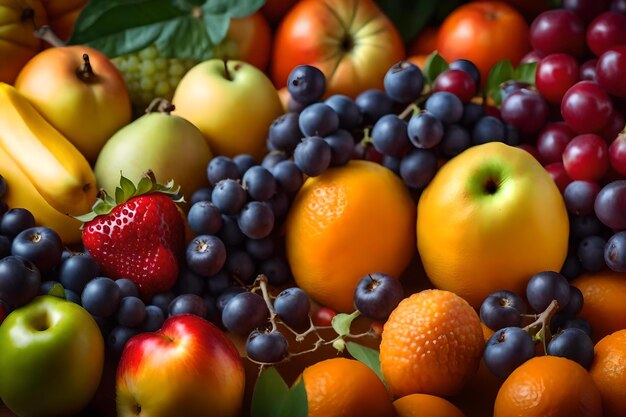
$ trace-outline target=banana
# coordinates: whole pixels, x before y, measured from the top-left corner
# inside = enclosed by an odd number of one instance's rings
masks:
[[[81,222],[72,217],[62,213],[50,206],[12,159],[1,147],[0,149],[0,173],[4,178],[7,184],[7,192],[4,199],[10,208],[25,208],[29,210],[35,218],[37,224],[52,228],[59,234],[64,244],[69,245],[81,242]]]
[[[38,192],[49,205],[63,214],[80,215],[89,212],[96,199],[97,191],[95,175],[86,159],[69,140],[47,122],[28,100],[13,87],[5,83],[0,83],[0,147],[23,173]]]

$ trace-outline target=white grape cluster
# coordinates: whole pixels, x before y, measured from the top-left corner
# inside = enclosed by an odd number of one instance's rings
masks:
[[[154,98],[159,97],[171,100],[176,87],[185,73],[199,62],[191,59],[185,59],[167,58],[162,56],[155,45],[151,45],[137,52],[120,56],[112,59],[117,68],[123,75],[129,90],[133,107],[136,112],[142,113]]]

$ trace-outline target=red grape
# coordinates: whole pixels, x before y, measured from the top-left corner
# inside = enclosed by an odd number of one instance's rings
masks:
[[[605,90],[595,82],[589,81],[580,81],[570,88],[564,96],[561,105],[561,113],[563,118],[567,123],[571,127],[578,133],[585,133],[596,132],[603,128],[608,121],[612,111],[612,104],[609,96]]]
[[[611,144],[609,147],[609,158],[611,167],[617,172],[622,175],[626,176],[626,134],[620,134]]]
[[[565,9],[571,10],[577,14],[583,21],[588,22],[590,21],[604,11],[607,5],[605,0],[564,0],[562,6]]]
[[[594,19],[588,26],[586,35],[587,45],[596,56],[602,55],[605,51],[614,46],[626,45],[626,15],[616,12],[605,12]]]
[[[569,177],[575,180],[584,180],[593,181],[601,179],[607,171],[609,163],[608,154],[608,147],[606,143],[600,136],[593,134],[583,134],[573,138],[567,146],[563,154],[563,164]]]
[[[626,14],[626,0],[612,0],[610,4],[609,9],[611,11],[618,12]]]
[[[538,63],[536,71],[536,86],[539,92],[551,103],[560,104],[563,97],[567,90],[578,81],[579,73],[578,63],[574,57],[570,55],[562,53],[555,53],[547,56]]]
[[[469,73],[465,71],[457,69],[451,69],[443,72],[437,76],[434,85],[434,91],[446,91],[455,95],[465,103],[470,101],[477,94],[477,87],[475,81]]]
[[[533,50],[524,55],[525,56],[521,59],[520,63],[526,63],[539,62],[545,55],[545,54],[538,52],[540,51]]]
[[[539,161],[539,155],[536,148],[532,145],[526,143],[522,143],[522,144],[516,146],[519,148],[524,150],[532,155],[535,159]]]
[[[552,177],[560,192],[563,193],[568,184],[572,182],[572,179],[568,176],[562,163],[558,162],[549,164],[544,167],[545,169],[550,175]]]
[[[626,80],[623,79],[626,74],[626,46],[615,46],[602,54],[598,59],[596,70],[598,83],[609,93],[618,97],[626,98]]]
[[[501,115],[503,120],[507,123],[516,127],[523,133],[533,133],[538,131],[545,125],[548,115],[548,105],[542,95],[535,91],[522,88],[509,93],[504,100],[501,107]]]
[[[576,134],[565,122],[555,122],[548,125],[538,134],[536,146],[539,157],[539,161],[544,165],[551,163],[562,161],[562,155],[567,145]]]
[[[560,9],[555,9],[546,11],[537,16],[532,23],[530,29],[530,41],[533,48],[541,53],[546,54],[561,52],[568,53],[577,57],[583,56],[586,50],[585,43],[585,26],[583,22],[577,14],[570,10]]]
[[[579,68],[579,79],[582,81],[587,80],[592,81],[596,81],[597,74],[596,73],[596,69],[597,59],[596,58],[585,61]]]
[[[615,139],[622,130],[624,130],[626,123],[624,114],[616,109],[614,109],[606,125],[597,133],[601,136],[609,143]]]

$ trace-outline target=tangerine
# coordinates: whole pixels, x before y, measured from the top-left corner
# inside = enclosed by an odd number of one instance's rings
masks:
[[[478,315],[466,301],[452,292],[434,289],[427,289],[405,298],[393,311],[384,326],[380,346],[380,360],[382,373],[392,393],[398,396],[421,393],[443,396],[453,395],[459,392],[478,370],[484,346],[483,333]]]
[[[494,409],[494,417],[602,417],[602,406],[600,393],[588,372],[580,364],[565,358],[547,355],[533,358],[525,362],[512,372],[502,385],[496,398]]]
[[[465,415],[454,405],[445,399],[435,396],[427,394],[412,394],[398,399],[393,402],[398,417],[465,417]]]
[[[601,272],[585,274],[573,280],[571,284],[576,287],[582,292],[584,301],[582,310],[578,316],[588,321],[591,326],[592,337],[594,341],[598,341],[604,337],[617,331],[626,328],[626,303],[623,302],[626,297],[626,274],[606,270]]]
[[[603,409],[606,416],[626,416],[626,328],[606,336],[596,344],[594,349],[595,357],[589,372],[599,390],[602,399]]]
[[[309,417],[381,417],[394,416],[394,410],[391,398],[383,383],[371,369],[359,361],[345,358],[333,358],[318,362],[304,369],[302,375],[307,395]]]
[[[376,163],[354,159],[344,166],[331,168],[319,176],[307,179],[295,198],[288,214],[285,231],[286,254],[296,283],[316,301],[339,312],[350,312],[354,310],[353,296],[358,281],[368,273],[379,272],[398,278],[408,265],[415,254],[415,237],[411,230],[415,225],[415,204],[406,186],[393,172]]]

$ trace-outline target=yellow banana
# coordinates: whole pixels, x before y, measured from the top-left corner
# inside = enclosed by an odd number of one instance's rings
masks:
[[[96,198],[97,190],[95,177],[90,165],[82,154],[62,134],[49,124],[30,102],[13,87],[5,83],[0,83],[0,147],[23,173],[47,203],[63,214],[79,215],[89,212]]]
[[[80,230],[81,222],[70,216],[64,214],[51,207],[16,164],[10,156],[0,147],[0,173],[4,178],[8,186],[6,195],[4,199],[10,208],[27,208],[34,216],[37,224],[52,228],[58,233],[65,244],[68,245],[81,242],[81,232]]]

